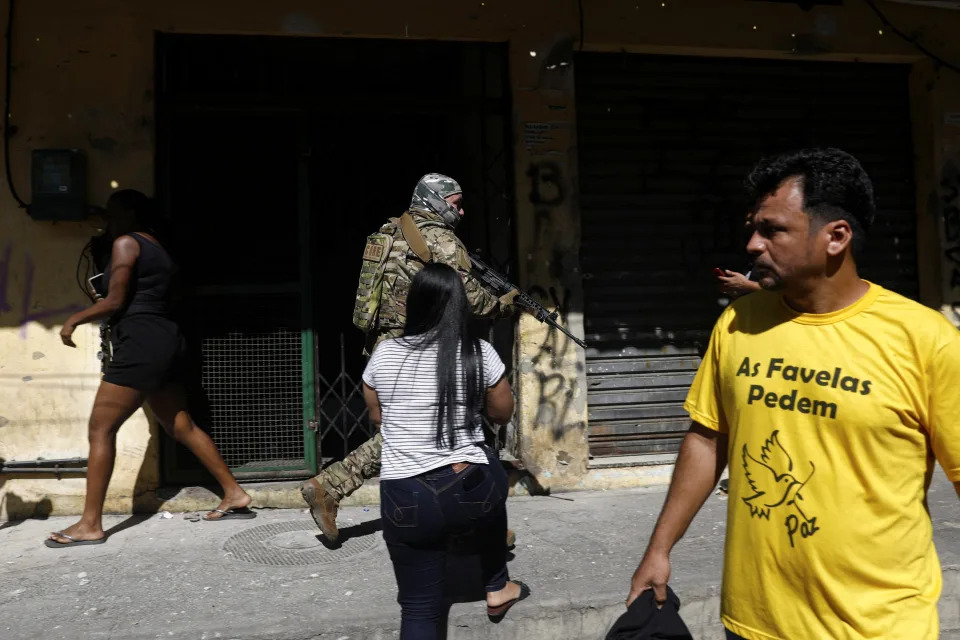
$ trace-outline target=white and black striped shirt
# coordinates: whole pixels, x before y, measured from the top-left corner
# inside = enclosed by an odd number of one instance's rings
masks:
[[[406,344],[403,339],[387,339],[377,346],[363,374],[363,382],[377,391],[382,413],[381,431],[383,439],[380,479],[396,479],[414,476],[442,466],[459,462],[487,463],[485,453],[475,445],[484,441],[482,426],[479,416],[472,420],[469,429],[456,429],[456,439],[454,448],[440,448],[436,446],[438,395],[436,375],[437,357],[437,345],[421,348]],[[483,365],[483,384],[486,389],[498,383],[505,373],[505,366],[493,347],[482,339],[480,343]],[[457,425],[463,424],[466,410],[463,401],[462,378],[458,383]]]

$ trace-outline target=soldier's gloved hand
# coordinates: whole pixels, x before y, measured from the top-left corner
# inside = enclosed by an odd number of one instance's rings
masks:
[[[504,308],[512,305],[514,300],[519,293],[518,289],[512,289],[511,291],[505,294],[499,298],[499,301],[501,308]]]

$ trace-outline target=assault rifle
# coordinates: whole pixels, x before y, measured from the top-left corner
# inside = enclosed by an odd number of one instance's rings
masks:
[[[475,254],[469,254],[473,273],[483,285],[494,293],[497,297],[501,297],[516,289],[517,293],[513,301],[517,306],[529,312],[541,323],[546,323],[562,332],[582,348],[587,349],[586,343],[576,337],[557,322],[558,312],[555,311],[551,313],[530,296],[522,291],[515,285],[511,283],[503,276],[494,270]]]

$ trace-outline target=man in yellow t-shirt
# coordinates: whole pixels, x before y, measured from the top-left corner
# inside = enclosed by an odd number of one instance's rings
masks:
[[[729,460],[730,480],[721,615],[729,637],[756,640],[852,639],[932,640],[938,637],[937,601],[941,591],[941,571],[933,542],[926,493],[936,457],[955,486],[960,482],[960,333],[938,313],[858,277],[855,259],[875,212],[870,180],[854,157],[836,149],[810,149],[762,161],[746,181],[754,204],[749,245],[763,291],[738,299],[720,316],[684,406],[694,420],[682,446],[667,499],[646,552],[633,577],[628,603],[650,587],[662,602],[670,572],[669,553],[712,490]]]

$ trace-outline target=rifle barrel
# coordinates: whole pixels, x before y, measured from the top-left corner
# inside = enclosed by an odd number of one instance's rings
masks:
[[[481,259],[473,254],[469,254],[473,267],[482,283],[490,287],[499,297],[516,288],[519,292],[517,299],[518,305],[526,309],[541,323],[546,323],[562,332],[582,348],[586,349],[588,346],[556,321],[559,315],[557,311],[550,312],[527,294],[519,290],[517,286],[511,283],[503,276],[491,268]]]

